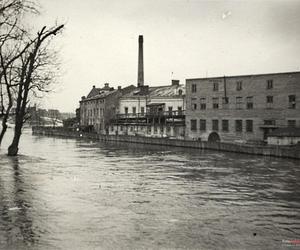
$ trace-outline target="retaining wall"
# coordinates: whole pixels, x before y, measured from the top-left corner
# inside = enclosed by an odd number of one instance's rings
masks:
[[[223,142],[215,143],[203,141],[181,140],[177,139],[161,138],[145,137],[139,136],[117,135],[101,135],[94,133],[86,133],[68,130],[61,128],[37,127],[33,127],[33,134],[45,135],[50,136],[59,136],[75,138],[84,138],[105,141],[125,142],[130,143],[136,143],[157,145],[166,146],[172,146],[189,148],[193,148],[206,149],[224,151],[249,154],[270,156],[300,159],[300,147],[298,146],[253,145],[242,144],[224,143]]]

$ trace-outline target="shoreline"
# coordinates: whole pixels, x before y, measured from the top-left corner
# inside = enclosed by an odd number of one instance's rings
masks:
[[[238,144],[234,143],[214,142],[200,141],[186,140],[152,137],[133,136],[123,135],[102,135],[94,133],[86,133],[78,131],[71,131],[63,128],[43,127],[32,127],[32,133],[35,135],[56,136],[60,136],[64,137],[73,138],[91,139],[101,141],[107,141],[122,142],[140,144],[148,144],[164,146],[178,147],[211,150],[230,152],[240,153],[254,155],[270,156],[275,157],[296,159],[300,160],[300,146],[284,146],[262,145]]]

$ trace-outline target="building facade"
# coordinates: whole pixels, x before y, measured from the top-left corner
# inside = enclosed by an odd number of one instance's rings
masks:
[[[300,127],[300,72],[288,72],[282,73],[234,76],[190,79],[186,79],[186,135],[188,139],[234,142],[261,142],[266,141],[268,134],[277,128],[288,127]]]
[[[119,98],[123,95],[131,91],[135,86],[129,86],[125,88],[118,87],[118,89],[111,88],[106,82],[103,88],[96,88],[94,85],[87,97],[83,96],[80,102],[80,125],[83,129],[87,129],[90,131],[94,131],[98,133],[103,134],[108,133],[108,124],[111,118],[118,112],[119,106]]]
[[[183,138],[185,131],[184,127],[185,97],[185,86],[179,84],[179,80],[173,80],[171,85],[167,86],[150,87],[148,86],[139,86],[129,93],[120,98],[119,112],[111,122],[109,134],[128,135],[135,135],[157,137],[166,137]]]

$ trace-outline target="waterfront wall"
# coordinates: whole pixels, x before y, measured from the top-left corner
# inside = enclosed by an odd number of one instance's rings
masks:
[[[50,136],[59,136],[75,138],[82,138],[98,140],[103,141],[112,141],[119,142],[136,143],[157,145],[164,146],[169,146],[189,148],[207,149],[212,150],[224,151],[257,155],[281,157],[289,158],[300,159],[300,146],[286,146],[256,145],[240,144],[213,142],[186,140],[173,139],[165,138],[157,138],[137,136],[121,135],[101,135],[94,133],[85,133],[77,131],[72,131],[61,128],[33,127],[33,134],[45,135]]]

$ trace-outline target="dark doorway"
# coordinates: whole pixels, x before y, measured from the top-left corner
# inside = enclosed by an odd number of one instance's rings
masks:
[[[213,132],[208,136],[208,142],[220,142],[220,136],[217,134],[219,133]]]

